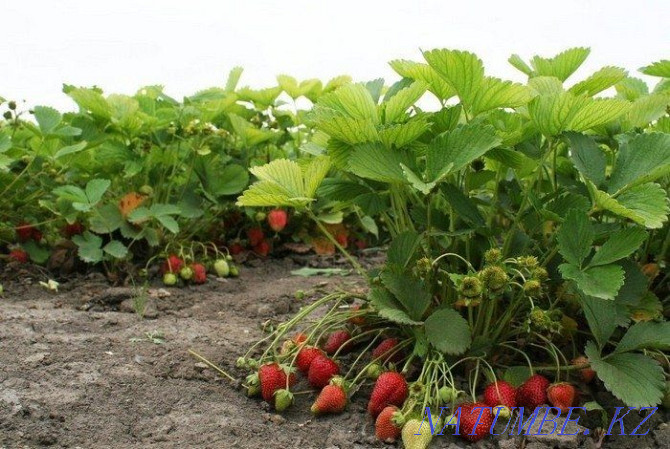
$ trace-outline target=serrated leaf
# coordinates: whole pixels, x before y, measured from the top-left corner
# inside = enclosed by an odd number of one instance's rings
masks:
[[[587,215],[579,210],[572,209],[567,214],[557,234],[558,250],[565,260],[576,266],[580,266],[586,257],[590,254],[592,245],[595,237],[595,233]]]
[[[613,86],[621,81],[626,77],[627,73],[625,70],[617,67],[608,66],[599,70],[584,80],[571,87],[568,91],[576,95],[585,94],[589,96],[593,96]]]
[[[389,101],[384,104],[385,123],[393,123],[402,119],[405,117],[407,109],[422,97],[426,90],[426,85],[422,82],[414,82],[408,87],[401,90],[392,97]]]
[[[58,159],[64,156],[77,153],[87,148],[87,141],[83,141],[76,144],[66,146],[57,151],[54,156],[54,159]]]
[[[617,83],[615,88],[619,96],[630,101],[634,101],[641,97],[648,95],[649,91],[647,84],[643,80],[629,76]]]
[[[600,347],[604,347],[618,326],[623,326],[628,325],[627,312],[624,306],[614,301],[608,301],[595,297],[580,295],[580,301],[591,332],[598,343]]]
[[[570,157],[578,171],[593,182],[596,186],[600,186],[605,180],[607,161],[606,156],[592,137],[574,132],[565,133],[570,147]]]
[[[646,407],[658,405],[661,401],[665,385],[664,371],[657,361],[641,354],[629,353],[613,354],[606,358],[601,357],[594,343],[590,342],[586,345],[585,352],[591,366],[610,392],[630,407]]]
[[[111,181],[106,179],[93,179],[87,183],[85,191],[90,206],[94,206],[101,200],[103,196],[111,185]]]
[[[623,143],[619,150],[614,170],[608,183],[608,192],[615,192],[626,186],[645,183],[670,173],[670,134],[660,133],[643,133],[635,136]]]
[[[615,353],[620,353],[643,349],[655,349],[663,351],[670,349],[670,322],[639,322],[630,327],[615,349]]]
[[[390,62],[390,66],[400,75],[406,78],[422,82],[427,85],[429,91],[435,95],[439,100],[443,101],[453,97],[456,93],[454,89],[431,67],[427,64],[404,60],[395,60]]]
[[[375,125],[380,121],[377,112],[377,107],[368,89],[363,84],[347,84],[330,93],[321,96],[318,103],[320,107],[329,108],[355,120],[360,120],[369,121]]]
[[[508,62],[514,67],[526,75],[530,77],[533,73],[532,68],[527,65],[519,55],[513,54],[508,58]]]
[[[458,171],[502,142],[496,134],[493,126],[475,125],[463,125],[453,130],[441,134],[432,141],[426,152],[426,165],[428,177],[432,180],[437,179],[443,172],[444,168],[452,164],[451,172]]]
[[[452,355],[458,355],[462,354],[469,348],[472,339],[470,329],[468,323],[458,312],[453,309],[440,309],[431,314],[425,321],[425,331],[427,339],[436,349],[444,353]]]
[[[116,204],[107,204],[97,208],[97,212],[90,217],[89,224],[91,231],[101,234],[112,233],[121,227],[124,222],[124,219],[121,212]]]
[[[75,236],[71,239],[78,247],[78,255],[81,260],[88,263],[96,263],[102,261],[104,255],[101,247],[102,245],[102,238],[87,231],[80,235]]]
[[[647,233],[642,229],[636,227],[634,228],[629,228],[617,231],[611,234],[609,238],[595,254],[589,263],[590,266],[606,265],[615,262],[628,256],[638,249],[647,237]]]
[[[419,247],[421,240],[420,235],[412,231],[405,231],[394,238],[389,246],[387,257],[387,261],[389,265],[395,265],[404,269],[415,256],[416,251]]]
[[[562,52],[551,58],[545,58],[538,56],[533,57],[530,62],[534,70],[534,75],[539,76],[554,76],[564,82],[570,76],[582,65],[590,53],[590,49],[579,47],[569,49]]]
[[[641,72],[647,75],[668,78],[670,78],[670,60],[665,59],[653,63],[640,69]]]
[[[122,259],[126,257],[128,253],[128,248],[121,242],[117,240],[112,240],[101,249],[106,253],[117,259]]]
[[[431,294],[426,289],[422,281],[412,276],[407,271],[398,272],[388,271],[384,271],[381,276],[382,281],[384,285],[394,296],[402,306],[412,320],[420,321],[430,304]]]
[[[238,84],[240,78],[243,72],[243,68],[238,66],[231,68],[226,82],[225,89],[228,92],[234,92]]]
[[[653,183],[648,183],[635,186],[624,192],[615,198],[606,193],[599,190],[595,192],[595,201],[597,206],[607,210],[615,214],[629,219],[648,228],[652,229],[661,228],[665,222],[670,211],[670,206],[665,191],[659,184]]]
[[[51,253],[48,249],[42,246],[33,240],[29,240],[29,241],[22,243],[21,246],[28,254],[31,261],[37,264],[42,264],[46,262],[50,257]]]
[[[514,108],[524,105],[530,101],[532,97],[532,93],[527,87],[520,84],[509,81],[504,81],[497,78],[489,77],[485,77],[482,82],[480,87],[475,96],[471,100],[471,113],[475,116],[487,111],[498,108]]]
[[[613,300],[616,296],[624,281],[624,273],[622,268],[617,265],[611,265],[592,267],[582,270],[573,265],[567,264],[560,264],[559,269],[564,279],[568,279],[574,281],[582,292],[586,295],[608,300]]]
[[[90,112],[93,116],[107,120],[111,119],[112,114],[110,106],[102,95],[93,89],[79,88],[75,88],[68,91],[67,93],[79,106],[84,112]]]
[[[41,106],[37,106],[33,109],[35,118],[38,123],[40,130],[44,135],[49,134],[56,129],[57,126],[61,123],[62,117],[60,113],[56,110],[50,107]]]
[[[443,193],[445,194],[446,200],[451,206],[458,217],[462,218],[466,222],[476,228],[486,226],[486,221],[474,202],[459,189],[455,186],[451,184],[445,184],[443,187]]]
[[[400,164],[410,165],[410,158],[404,151],[387,149],[380,144],[361,144],[356,146],[349,160],[349,170],[360,177],[377,181],[392,183],[401,183],[406,181]]]
[[[409,121],[407,123],[383,126],[378,128],[378,132],[379,140],[388,148],[402,148],[413,142],[423,135],[430,127],[430,125],[425,118],[417,118]]]
[[[410,325],[419,325],[423,322],[412,320],[401,308],[401,306],[388,290],[379,288],[373,288],[368,295],[368,299],[379,315],[388,320],[399,324]]]
[[[635,128],[646,128],[652,122],[657,120],[665,115],[667,106],[670,106],[670,95],[666,94],[652,94],[645,95],[635,99],[621,119],[622,130],[631,130]]]

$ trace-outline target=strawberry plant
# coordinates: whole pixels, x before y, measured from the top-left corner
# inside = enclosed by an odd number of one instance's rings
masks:
[[[308,335],[307,344],[329,350],[352,395],[360,389],[368,375],[395,375],[410,380],[409,395],[401,400],[374,406],[375,415],[390,403],[398,407],[406,428],[428,407],[463,401],[456,378],[467,380],[469,400],[476,402],[478,386],[501,379],[520,387],[513,399],[531,409],[547,401],[547,390],[560,407],[573,400],[569,380],[591,369],[605,388],[629,406],[651,406],[661,403],[670,365],[665,352],[670,346],[670,325],[667,321],[670,276],[667,264],[670,239],[668,190],[670,186],[670,92],[665,78],[651,92],[645,83],[617,67],[606,67],[577,82],[568,81],[590,53],[586,48],[573,48],[550,58],[535,56],[527,63],[515,54],[509,62],[529,78],[524,85],[488,76],[480,59],[470,52],[441,49],[423,52],[424,62],[396,60],[390,66],[403,78],[385,90],[380,82],[348,84],[320,97],[306,119],[317,129],[309,148],[316,156],[302,163],[281,159],[251,169],[257,180],[237,200],[242,207],[289,207],[312,219],[325,236],[370,281],[367,295],[340,293],[324,296],[275,329],[259,359],[256,345],[239,363],[253,370],[257,364],[272,360],[292,369],[297,351],[276,351],[286,333],[299,328]],[[325,202],[336,202],[355,211],[362,221],[383,225],[392,238],[385,265],[367,273],[328,230],[317,209]],[[399,359],[366,356],[385,338],[395,338]],[[330,351],[331,332],[347,332],[347,348],[355,347],[353,356],[345,356],[344,345]],[[417,103],[425,94],[435,97],[441,106],[437,111],[426,111]],[[666,61],[641,69],[648,74],[669,78]],[[473,442],[486,434],[474,429]]]

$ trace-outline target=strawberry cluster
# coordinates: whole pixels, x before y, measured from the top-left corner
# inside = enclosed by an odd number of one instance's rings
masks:
[[[163,282],[167,286],[175,286],[180,280],[185,283],[202,284],[206,283],[208,270],[205,264],[197,262],[188,263],[182,258],[175,254],[171,254],[161,263],[160,270]],[[232,262],[232,256],[222,256],[213,261],[211,265],[211,270],[219,277],[238,276],[239,273],[237,268]]]

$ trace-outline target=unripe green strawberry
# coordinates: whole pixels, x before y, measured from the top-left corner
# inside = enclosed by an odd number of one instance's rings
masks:
[[[232,264],[229,265],[230,275],[232,277],[238,277],[239,275],[239,270],[237,266]]]
[[[289,390],[285,389],[280,389],[275,392],[275,409],[279,412],[285,411],[287,409],[294,403],[294,396]]]
[[[451,403],[456,400],[459,394],[459,390],[452,387],[446,386],[442,386],[438,391],[439,396],[442,402],[446,404]]]
[[[251,374],[246,377],[247,391],[247,397],[254,397],[260,395],[261,389],[259,377],[258,372],[256,372]]]
[[[173,273],[168,272],[163,275],[163,283],[168,286],[174,286],[177,282],[177,276]]]
[[[139,188],[139,192],[145,195],[149,196],[153,195],[154,190],[153,189],[150,185],[144,185]]]
[[[404,425],[401,432],[403,444],[406,449],[426,449],[432,440],[432,434],[429,426],[425,425],[422,425],[422,421],[417,419],[410,419]]]
[[[266,213],[262,211],[258,211],[254,216],[255,221],[260,222],[264,221],[266,218]]]
[[[224,259],[219,259],[215,261],[214,266],[215,271],[219,277],[227,277],[230,273],[230,268],[226,260]]]
[[[194,274],[193,270],[190,266],[186,266],[180,269],[179,273],[180,277],[185,280],[190,280],[192,279]]]

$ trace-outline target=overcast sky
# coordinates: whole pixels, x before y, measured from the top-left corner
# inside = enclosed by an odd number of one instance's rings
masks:
[[[207,1],[197,0],[17,0],[0,2],[0,96],[70,109],[74,106],[61,91],[62,82],[85,86],[96,84],[109,92],[133,94],[141,85],[163,84],[169,94],[179,97],[210,86],[222,85],[229,70],[237,64],[246,68],[240,84],[263,88],[275,82],[274,76],[284,72],[300,79],[317,77],[325,80],[343,72],[363,81],[383,76],[389,82],[397,79],[386,62],[399,58],[421,60],[420,50],[441,47],[473,50],[484,60],[488,74],[521,80],[521,76],[505,61],[514,52],[526,59],[537,53],[548,57],[570,46],[589,46],[593,51],[581,75],[605,65],[617,65],[631,71],[656,60],[670,57],[670,0],[598,0],[524,1],[374,0],[234,0]]]

